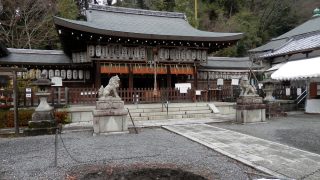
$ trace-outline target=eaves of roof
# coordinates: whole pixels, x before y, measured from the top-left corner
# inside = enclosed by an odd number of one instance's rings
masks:
[[[53,65],[60,64],[70,64],[72,60],[61,51],[55,50],[40,50],[20,49],[8,48],[10,54],[7,56],[0,58],[0,64],[55,64]]]
[[[116,7],[123,11],[117,11],[117,12],[106,9],[90,9],[86,11],[87,17],[87,21],[82,21],[66,19],[58,17],[54,17],[54,21],[57,26],[60,26],[75,30],[104,35],[132,38],[152,39],[163,40],[173,40],[196,41],[210,42],[221,41],[232,41],[239,40],[244,35],[241,33],[227,33],[203,31],[193,28],[178,12],[177,17],[173,16],[175,13],[167,15],[161,15],[162,11],[153,11],[143,10],[142,13],[125,13],[137,11],[137,9],[123,8]]]

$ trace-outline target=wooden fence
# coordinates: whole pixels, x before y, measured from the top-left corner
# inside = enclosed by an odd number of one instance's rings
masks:
[[[168,101],[171,102],[199,102],[216,101],[235,102],[238,97],[240,93],[240,88],[237,86],[225,86],[214,89],[204,90],[196,92],[196,91],[192,89],[187,91],[187,93],[180,93],[180,91],[176,89],[168,88],[159,89],[155,96],[152,88],[148,88],[120,89],[118,91],[119,95],[126,104],[139,103],[159,103]],[[74,105],[76,104],[91,105],[95,104],[98,96],[97,93],[98,89],[94,88],[61,88],[53,87],[48,91],[52,93],[51,94],[48,99],[48,104],[55,106]],[[38,106],[39,102],[39,98],[35,94],[35,92],[31,92],[20,91],[18,94],[18,103],[19,107],[31,107]],[[288,87],[282,86],[277,86],[273,94],[276,99],[289,99],[293,100],[297,98],[297,87],[290,87],[290,95],[287,95],[286,92]],[[258,90],[258,94],[261,96],[265,96],[262,90]],[[302,92],[306,89],[302,88],[301,90]],[[12,95],[7,96],[12,98]]]

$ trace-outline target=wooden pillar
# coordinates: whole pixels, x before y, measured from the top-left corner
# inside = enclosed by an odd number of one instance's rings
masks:
[[[95,88],[100,88],[101,84],[101,65],[100,61],[95,61],[95,78],[94,76],[95,80]]]
[[[14,100],[13,98],[14,106],[14,118],[15,134],[18,135],[19,133],[19,126],[18,109],[18,94],[17,77],[17,72],[15,71],[11,72],[13,73],[13,88]]]
[[[135,88],[133,86],[133,73],[132,64],[129,64],[129,89],[133,90],[131,89]]]
[[[165,88],[171,88],[172,79],[171,78],[172,76],[171,75],[170,66],[166,66],[167,70],[167,87]]]
[[[193,74],[194,72],[194,89],[198,89],[198,82],[197,69],[197,65],[195,65],[193,70],[194,70]]]

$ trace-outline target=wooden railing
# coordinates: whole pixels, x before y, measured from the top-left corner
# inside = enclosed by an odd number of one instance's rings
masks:
[[[214,89],[204,90],[201,91],[200,95],[196,95],[196,91],[192,89],[187,91],[187,93],[180,93],[180,91],[176,89],[170,88],[163,88],[159,89],[155,95],[152,88],[136,88],[132,89],[120,88],[118,91],[119,95],[126,104],[139,103],[160,103],[168,101],[171,102],[195,102],[220,101],[235,102],[238,97],[240,93],[240,88],[237,86],[225,86]],[[95,104],[98,96],[97,93],[98,89],[94,88],[75,88],[53,87],[48,90],[51,94],[48,98],[48,103],[53,106],[57,107],[66,105],[70,104],[72,105],[76,104],[91,105]],[[34,91],[31,92],[31,97],[26,95],[27,93],[24,91],[19,91],[18,96],[18,103],[19,107],[33,107],[38,106],[39,102],[39,98],[36,96]],[[297,95],[297,88],[291,87],[290,90],[290,96],[286,96],[286,87],[280,86],[276,88],[273,94],[276,99],[296,99]],[[258,90],[259,95],[264,96],[264,91]],[[8,97],[13,97],[9,93]],[[302,87],[302,92],[304,89]]]

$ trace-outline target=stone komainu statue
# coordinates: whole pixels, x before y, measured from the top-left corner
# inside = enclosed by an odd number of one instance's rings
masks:
[[[241,90],[240,96],[253,96],[257,95],[256,92],[255,86],[254,88],[253,86],[249,84],[248,78],[245,76],[241,78],[240,81],[240,85],[239,83]]]
[[[107,98],[107,97],[111,97],[120,98],[117,92],[117,88],[119,87],[120,83],[120,79],[117,74],[116,76],[111,77],[107,86],[105,87],[103,87],[102,84],[98,92],[99,98],[99,100],[103,100]]]

